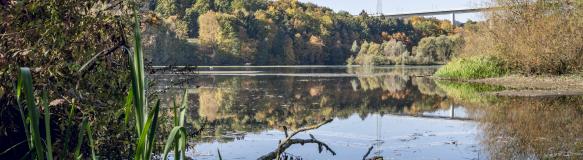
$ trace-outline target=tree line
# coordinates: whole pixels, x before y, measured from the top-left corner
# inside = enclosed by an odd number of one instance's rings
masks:
[[[156,0],[150,2],[148,7],[158,15],[172,25],[177,37],[184,40],[191,39],[197,46],[197,50],[188,54],[196,54],[198,64],[228,65],[239,65],[243,64],[264,65],[285,64],[289,65],[328,64],[346,64],[347,59],[358,56],[358,52],[351,51],[353,44],[378,43],[396,41],[402,44],[414,57],[417,53],[412,51],[413,47],[418,45],[424,37],[437,37],[443,35],[450,35],[460,32],[449,21],[432,18],[413,17],[408,19],[389,18],[382,16],[370,16],[364,11],[356,16],[344,11],[335,12],[329,8],[319,6],[309,3],[303,3],[296,0],[280,0],[276,1],[260,0]]]

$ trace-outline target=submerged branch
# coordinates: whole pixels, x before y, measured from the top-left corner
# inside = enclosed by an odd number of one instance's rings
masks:
[[[328,151],[332,153],[332,155],[336,155],[336,152],[334,151],[325,143],[316,139],[313,135],[310,134],[311,139],[292,139],[293,137],[299,133],[311,130],[316,129],[328,123],[332,122],[332,119],[330,119],[316,125],[302,128],[295,131],[288,135],[288,132],[287,127],[284,127],[286,138],[281,141],[280,142],[276,150],[258,158],[258,160],[267,160],[278,159],[279,155],[284,151],[290,147],[295,144],[299,144],[303,145],[309,143],[317,144],[320,152],[322,152],[323,147],[324,148]]]
[[[366,159],[370,154],[374,147],[372,146],[371,146],[363,157],[363,159],[361,160],[366,160]]]

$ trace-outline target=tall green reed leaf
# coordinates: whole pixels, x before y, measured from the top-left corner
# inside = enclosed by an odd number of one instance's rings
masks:
[[[158,116],[160,104],[159,99],[154,107],[152,112],[148,112],[148,101],[146,98],[146,82],[144,72],[144,63],[141,42],[140,16],[137,2],[134,6],[134,42],[135,42],[133,55],[129,58],[130,64],[132,82],[131,89],[134,113],[134,116],[136,120],[136,132],[138,136],[136,151],[134,157],[137,160],[145,160],[151,158],[152,151],[155,144],[155,139],[154,139],[158,121]],[[129,112],[126,108],[126,113],[130,113]]]
[[[186,132],[184,126],[186,119],[187,105],[188,97],[187,90],[185,90],[182,98],[182,102],[180,107],[178,107],[174,99],[174,124],[175,126],[171,132],[166,142],[165,150],[164,151],[163,158],[166,159],[169,152],[171,148],[174,148],[174,155],[175,155],[174,159],[185,159],[186,145],[187,138]]]
[[[39,124],[39,120],[40,114],[37,107],[36,108],[35,99],[33,93],[32,76],[29,68],[24,67],[20,68],[20,72],[18,81],[17,94],[17,99],[20,99],[20,94],[22,93],[21,89],[24,89],[24,92],[26,101],[27,111],[28,113],[25,122],[25,128],[30,128],[29,132],[27,136],[30,139],[31,143],[29,143],[29,148],[34,149],[35,153],[37,159],[45,159],[45,155],[43,146],[41,140]],[[21,114],[24,115],[24,113]]]
[[[131,89],[128,91],[128,95],[126,97],[124,105],[125,114],[124,123],[127,125],[129,121],[129,117],[131,117],[132,113],[132,99],[134,95],[133,96],[133,91]]]
[[[32,151],[33,157],[27,159],[45,159],[50,160],[54,159],[53,154],[53,148],[50,123],[51,120],[50,115],[50,106],[48,103],[48,93],[44,90],[39,104],[44,108],[44,118],[45,132],[44,145],[40,133],[40,129],[39,125],[40,117],[40,112],[35,103],[35,99],[33,93],[32,76],[29,68],[22,67],[20,70],[17,86],[17,99],[22,118],[24,121],[23,126],[25,129],[30,151],[23,158],[25,160]],[[77,144],[74,151],[74,155],[76,159],[80,159],[82,157],[80,150],[83,143],[83,139],[85,135],[84,131],[86,130],[88,134],[90,143],[90,148],[92,152],[92,159],[96,159],[93,141],[87,118],[84,118],[79,133],[77,140]],[[65,137],[63,152],[59,156],[65,158],[67,149],[68,151],[68,146],[71,130],[67,129]],[[71,125],[74,113],[75,105],[74,99],[68,114],[68,118],[66,123],[68,129]],[[21,105],[21,94],[25,93],[26,105],[26,110],[27,114],[24,114],[24,109]]]
[[[96,160],[98,159],[96,155],[95,148],[94,150],[95,144],[93,139],[93,135],[91,127],[88,123],[83,123],[83,128],[81,129],[85,129],[88,137],[90,149],[91,151],[91,158],[92,160]]]
[[[75,148],[75,152],[74,153],[75,159],[82,159],[82,156],[80,151],[81,149],[82,144],[84,139],[85,129],[82,128],[85,128],[83,127],[88,125],[88,119],[86,118],[84,118],[80,127],[78,128],[80,128],[77,140],[77,144]]]
[[[72,120],[75,113],[75,109],[76,107],[75,103],[75,99],[73,99],[71,105],[70,109],[69,110],[67,119],[65,124],[66,126],[65,130],[66,130],[64,142],[64,150],[68,150],[69,148],[70,137],[72,133],[71,134],[72,130],[71,128],[72,124]],[[66,153],[65,152],[61,152],[61,157],[64,157]]]
[[[47,160],[52,160],[53,158],[52,139],[51,135],[50,122],[50,108],[48,102],[48,96],[46,91],[43,91],[43,95],[41,100],[44,108],[44,114],[45,134],[46,148],[47,156]]]
[[[23,89],[23,81],[22,72],[27,72],[21,68],[19,73],[18,78],[16,90],[16,97],[20,115],[22,123],[23,123],[23,127],[25,131],[27,144],[30,150],[33,150],[33,143],[31,138],[31,134],[29,130],[27,119],[24,110],[26,109],[25,108],[21,106],[22,102],[21,97],[21,93]],[[28,72],[30,72],[29,69]]]
[[[185,142],[185,139],[179,139],[178,136],[186,137],[186,132],[184,127],[180,126],[176,126],[178,127],[174,127],[170,133],[170,134],[166,142],[166,144],[163,155],[163,159],[166,160],[169,152],[170,150],[173,146],[173,144],[178,144],[174,142],[176,142],[179,140],[184,140]],[[179,159],[181,154],[180,152],[180,154],[176,152],[175,155],[176,156],[175,159]],[[186,148],[184,147],[180,146],[179,148]],[[186,142],[182,143],[180,144],[186,144],[184,143]]]

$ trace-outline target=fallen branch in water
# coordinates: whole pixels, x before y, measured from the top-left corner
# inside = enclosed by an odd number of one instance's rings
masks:
[[[304,145],[304,144],[313,143],[318,145],[318,148],[320,153],[325,149],[330,152],[333,154],[331,155],[336,155],[336,152],[331,149],[327,144],[318,140],[312,135],[310,134],[311,139],[292,139],[293,137],[299,133],[311,130],[316,129],[328,123],[332,122],[332,118],[316,125],[299,129],[295,131],[288,135],[288,131],[286,127],[284,127],[284,130],[286,137],[282,142],[281,140],[276,150],[269,153],[257,159],[262,160],[266,160],[279,159],[279,157],[283,151],[284,151],[290,147],[295,144],[299,144]]]
[[[371,146],[363,157],[363,159],[361,160],[366,160],[366,159],[369,155],[373,149],[375,147]]]

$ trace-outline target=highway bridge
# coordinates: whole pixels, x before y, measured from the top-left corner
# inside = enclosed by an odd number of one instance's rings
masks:
[[[494,10],[497,8],[489,7],[483,7],[482,8],[478,8],[458,9],[446,10],[432,11],[422,12],[402,13],[384,15],[381,16],[383,16],[391,18],[406,18],[416,16],[426,16],[445,15],[451,15],[451,21],[454,26],[456,21],[455,17],[457,13],[458,14],[473,13],[477,13]]]

